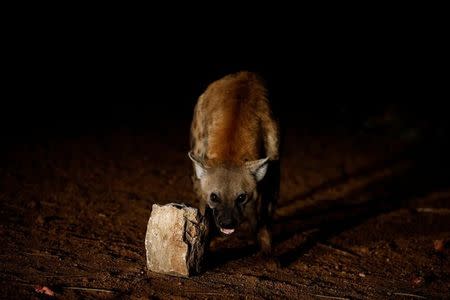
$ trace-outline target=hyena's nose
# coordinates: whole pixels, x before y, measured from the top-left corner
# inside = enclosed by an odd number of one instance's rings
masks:
[[[222,229],[223,228],[233,229],[235,226],[236,225],[233,219],[223,219],[225,220],[221,220],[219,221],[219,225]]]

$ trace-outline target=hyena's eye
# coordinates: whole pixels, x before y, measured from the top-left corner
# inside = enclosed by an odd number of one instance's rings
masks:
[[[247,198],[247,194],[243,193],[244,194],[241,194],[237,197],[236,202],[240,204],[244,203],[245,202]]]
[[[217,203],[218,201],[219,203],[219,197],[214,193],[213,192],[210,196],[210,198],[211,202]]]

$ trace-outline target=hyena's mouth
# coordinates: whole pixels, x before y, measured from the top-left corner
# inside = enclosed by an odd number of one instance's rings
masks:
[[[221,232],[227,235],[233,234],[232,233],[236,230],[234,229],[230,229],[220,228]]]

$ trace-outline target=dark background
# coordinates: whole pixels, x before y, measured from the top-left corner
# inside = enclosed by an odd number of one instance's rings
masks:
[[[128,32],[103,31],[97,28],[91,32],[87,29],[80,32],[74,29],[57,31],[35,30],[30,27],[7,44],[8,55],[4,57],[5,90],[1,106],[1,124],[2,135],[11,139],[40,136],[44,133],[62,135],[123,127],[155,127],[178,119],[189,120],[197,98],[210,82],[232,72],[246,70],[258,72],[266,80],[274,108],[286,126],[295,126],[295,120],[312,119],[319,125],[362,127],[369,116],[380,113],[391,103],[412,116],[433,121],[432,126],[446,128],[445,98],[443,40],[426,32],[399,30],[383,33],[354,32],[350,34],[329,28],[317,34],[300,31],[288,37],[287,41],[252,38],[242,41],[229,36],[219,36],[217,43],[208,42],[207,34],[199,39],[167,35],[162,38],[151,33],[145,36]]]

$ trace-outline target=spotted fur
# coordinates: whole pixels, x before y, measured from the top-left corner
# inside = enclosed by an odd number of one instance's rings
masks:
[[[193,160],[194,173],[193,177],[194,189],[200,200],[200,209],[204,214],[209,207],[215,216],[227,213],[240,223],[245,221],[249,222],[257,234],[260,244],[264,251],[268,251],[271,247],[271,239],[268,229],[272,212],[272,208],[278,197],[278,171],[277,163],[279,159],[279,126],[272,112],[263,80],[255,73],[244,71],[227,75],[211,83],[199,97],[194,109],[190,135],[190,149],[189,157]],[[245,205],[236,204],[236,195],[243,191],[247,192],[249,198]],[[217,191],[222,201],[220,208],[209,200],[212,191]],[[265,176],[268,163],[270,175]],[[203,178],[204,173],[208,175]]]

